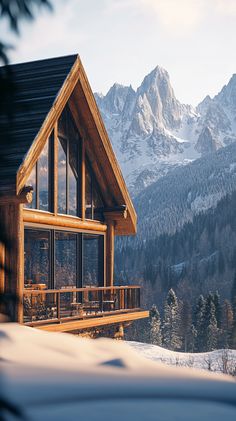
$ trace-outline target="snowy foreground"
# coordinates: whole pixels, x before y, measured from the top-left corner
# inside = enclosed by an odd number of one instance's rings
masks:
[[[27,420],[56,420],[121,421],[142,420],[179,421],[236,420],[236,383],[232,377],[181,367],[172,367],[143,357],[125,343],[107,339],[89,340],[62,333],[50,333],[14,324],[0,324],[1,389],[0,404],[3,399],[5,406],[11,406],[11,411],[18,410],[24,414]],[[7,420],[17,419],[5,410],[4,414]]]
[[[174,352],[155,345],[131,341],[126,343],[141,355],[153,361],[162,362],[169,365],[174,366],[188,367],[207,370],[220,373],[231,373],[236,375],[236,350],[225,349],[204,353],[192,353]]]

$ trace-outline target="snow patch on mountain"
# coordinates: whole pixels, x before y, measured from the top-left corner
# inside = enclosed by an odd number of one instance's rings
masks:
[[[115,83],[104,96],[100,94],[94,94],[127,183],[132,195],[136,196],[141,190],[164,176],[172,169],[178,166],[187,164],[204,155],[211,154],[219,149],[236,141],[236,75],[233,75],[228,84],[224,86],[220,93],[213,98],[206,96],[202,102],[195,108],[190,105],[182,104],[175,96],[170,80],[168,72],[160,66],[156,66],[144,79],[136,91],[131,86],[125,86]]]

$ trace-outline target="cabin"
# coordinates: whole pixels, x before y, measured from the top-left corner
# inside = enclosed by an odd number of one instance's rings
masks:
[[[0,272],[0,291],[18,295],[14,318],[20,323],[49,331],[62,331],[98,335],[107,331],[111,335],[122,335],[123,328],[135,320],[148,317],[148,312],[140,307],[140,287],[133,285],[114,285],[114,236],[134,235],[136,231],[136,214],[82,64],[78,54],[64,57],[48,59],[2,67],[0,71],[3,79],[7,72],[11,82],[11,98],[1,105],[0,114],[1,155],[0,176],[0,220],[12,242],[10,250],[2,244],[0,250],[0,262],[10,268]]]

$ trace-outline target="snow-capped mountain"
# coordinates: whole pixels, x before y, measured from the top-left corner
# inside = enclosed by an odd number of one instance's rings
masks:
[[[228,145],[236,140],[236,75],[233,75],[227,86],[224,86],[220,93],[213,98],[207,96],[195,109],[189,105],[181,104],[176,98],[167,71],[158,66],[146,76],[136,91],[131,87],[114,84],[105,96],[99,94],[95,94],[96,99],[122,169],[131,194],[135,195],[164,175],[174,167],[188,163],[202,156],[213,152],[224,146]]]

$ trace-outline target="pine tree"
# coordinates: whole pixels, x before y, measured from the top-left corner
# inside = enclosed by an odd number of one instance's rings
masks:
[[[235,273],[232,285],[231,292],[231,302],[232,306],[234,305],[234,301],[236,296],[236,271]]]
[[[217,290],[213,296],[213,300],[215,307],[215,314],[217,322],[217,328],[219,329],[221,328],[222,316],[222,310],[220,302],[220,296]]]
[[[220,344],[220,348],[229,348],[232,331],[233,319],[233,312],[231,304],[228,300],[225,300],[222,307],[222,332]]]
[[[204,318],[204,346],[203,351],[212,351],[216,349],[217,348],[218,338],[218,332],[216,316],[216,311],[214,301],[214,297],[212,293],[210,293],[207,298],[206,301],[205,313]]]
[[[164,305],[164,315],[162,327],[162,336],[163,346],[171,350],[177,350],[181,348],[182,342],[180,335],[180,321],[179,306],[177,298],[175,292],[171,288],[167,295]]]
[[[181,309],[181,324],[180,322],[181,330],[181,334],[183,346],[183,351],[186,352],[190,351],[192,347],[191,342],[192,344],[192,315],[191,306],[189,302],[185,300],[182,304]]]
[[[153,305],[150,311],[150,318],[149,322],[150,326],[150,342],[155,345],[161,346],[162,344],[161,325],[161,321],[159,312],[156,306],[157,305]]]
[[[203,295],[200,295],[197,301],[195,310],[194,315],[194,326],[195,330],[194,351],[196,352],[202,352],[204,347],[204,320],[206,303],[204,298]]]
[[[236,298],[235,296],[233,303],[233,318],[232,325],[231,338],[230,343],[232,348],[235,349],[236,349]]]

